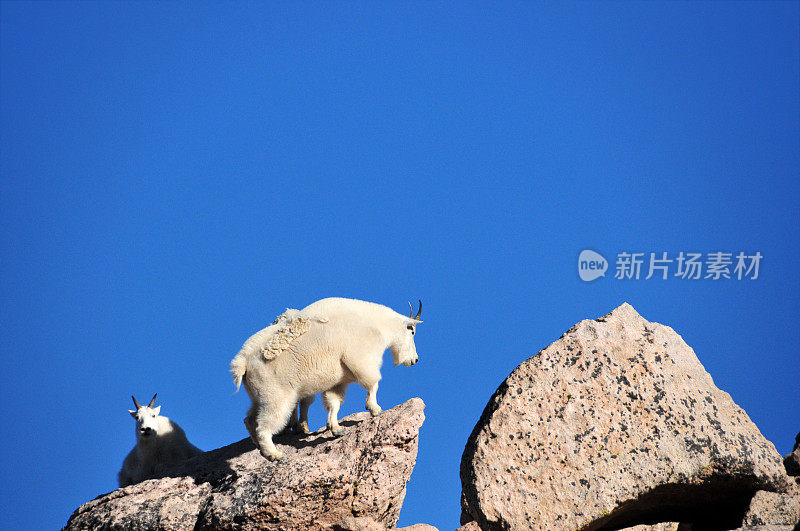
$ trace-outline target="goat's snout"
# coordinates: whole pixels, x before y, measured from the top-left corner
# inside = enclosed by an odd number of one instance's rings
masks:
[[[149,436],[152,434],[153,430],[152,428],[148,427],[144,427],[140,429],[140,433],[144,436]]]

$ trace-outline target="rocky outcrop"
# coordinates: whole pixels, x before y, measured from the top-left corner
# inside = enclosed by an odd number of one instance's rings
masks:
[[[348,516],[337,524],[333,526],[333,531],[386,531],[386,527],[369,517],[363,516],[356,517],[354,516]],[[398,528],[393,528],[393,531],[438,531],[436,527],[426,524],[412,524],[414,525]]]
[[[684,530],[679,522],[662,522],[650,525],[643,524],[625,528],[621,531],[690,531],[689,526],[683,526]]]
[[[346,435],[333,439],[328,432],[317,432],[301,437],[290,435],[276,437],[276,442],[287,455],[285,459],[275,463],[265,460],[249,439],[200,455],[169,471],[165,477],[149,480],[111,492],[83,505],[74,512],[66,526],[68,530],[101,529],[291,529],[306,530],[329,529],[350,517],[365,517],[385,529],[397,524],[406,487],[416,460],[419,430],[424,419],[424,403],[416,397],[373,418],[364,411],[341,420]]]
[[[779,453],[728,394],[718,389],[690,347],[670,327],[648,322],[626,303],[602,318],[582,321],[551,345],[520,365],[496,390],[468,440],[461,462],[462,496],[462,524],[474,519],[482,529],[564,529],[579,530],[614,529],[661,522],[683,522],[682,527],[734,528],[742,525],[756,491],[785,492],[790,488]]]
[[[800,489],[792,488],[789,493],[780,493],[760,491],[755,494],[750,501],[748,510],[743,520],[743,528],[758,528],[762,526],[784,526],[788,531],[800,522]]]
[[[784,464],[787,474],[791,476],[800,476],[800,433],[798,433],[796,437],[793,452],[784,457]]]

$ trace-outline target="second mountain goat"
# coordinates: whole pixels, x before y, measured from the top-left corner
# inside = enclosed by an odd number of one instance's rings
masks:
[[[119,486],[122,487],[139,482],[151,477],[156,477],[160,472],[185,460],[203,452],[189,442],[183,430],[175,423],[168,418],[160,415],[161,406],[155,407],[155,394],[147,406],[140,405],[136,399],[132,397],[137,410],[129,410],[130,415],[136,420],[136,437],[137,443],[125,459],[118,475]]]

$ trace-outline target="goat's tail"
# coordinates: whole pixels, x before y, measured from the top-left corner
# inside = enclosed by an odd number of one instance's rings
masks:
[[[234,383],[236,387],[236,393],[239,389],[246,372],[247,358],[244,353],[240,352],[232,359],[230,366],[230,370],[232,374]]]

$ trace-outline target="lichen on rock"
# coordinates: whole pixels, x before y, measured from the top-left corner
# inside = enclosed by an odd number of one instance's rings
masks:
[[[645,320],[627,303],[600,319],[581,321],[552,344],[517,367],[493,395],[468,440],[461,462],[462,496],[462,524],[475,519],[483,529],[564,529],[589,531],[663,522],[709,522],[736,527],[742,520],[756,490],[785,492],[788,485],[779,453],[729,395],[716,387],[693,351],[672,328]]]

